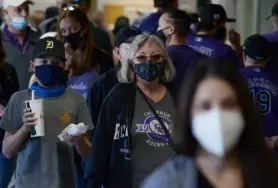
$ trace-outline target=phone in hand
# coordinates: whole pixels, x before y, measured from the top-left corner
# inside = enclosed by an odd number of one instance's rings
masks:
[[[36,131],[34,125],[31,129],[31,136],[36,135]],[[30,106],[30,103],[28,102],[26,102],[26,108],[29,108],[31,111],[32,113],[32,110]]]

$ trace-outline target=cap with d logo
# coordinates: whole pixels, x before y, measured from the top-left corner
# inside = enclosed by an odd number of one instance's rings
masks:
[[[32,57],[35,58],[54,57],[59,58],[64,61],[66,61],[65,54],[65,48],[63,42],[51,37],[47,37],[39,40],[38,43],[35,44]]]

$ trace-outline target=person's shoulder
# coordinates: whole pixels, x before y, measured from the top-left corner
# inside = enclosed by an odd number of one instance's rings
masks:
[[[20,101],[25,100],[23,101],[27,100],[28,96],[31,100],[31,93],[29,89],[25,89],[25,90],[18,91],[16,92],[12,95],[10,100],[14,101],[18,101],[18,100]]]
[[[135,92],[136,91],[134,83],[118,83],[112,88],[108,95],[108,97],[110,100],[111,101],[122,102],[124,100],[129,100]]]
[[[204,55],[190,47],[191,46],[187,46],[186,51],[188,54],[194,58],[199,58],[206,57]]]
[[[29,40],[30,44],[34,45],[34,44],[38,43],[39,40],[41,36],[41,32],[40,31],[36,31],[30,28],[29,29]]]
[[[15,70],[14,66],[7,62],[5,62],[5,67],[9,74],[10,73],[15,71]]]
[[[84,99],[83,98],[80,94],[73,90],[69,88],[66,88],[64,94],[64,96],[71,99],[79,101]]]
[[[99,77],[99,73],[97,71],[93,70],[91,71],[88,72],[88,73],[90,76],[94,78]]]
[[[147,178],[143,184],[142,188],[154,188],[152,187],[166,188],[170,187],[173,188],[177,188],[184,187],[184,179],[186,179],[186,175],[185,177],[187,171],[194,173],[194,164],[192,159],[188,157],[184,156],[179,156],[174,159],[171,159],[167,161],[167,162],[157,169]],[[181,181],[180,177],[184,177]]]
[[[278,32],[276,31],[272,31],[274,32],[270,32],[261,34],[261,36],[262,36],[268,40],[269,42],[273,43],[277,43],[278,41]]]
[[[118,68],[113,68],[111,69],[99,76],[95,83],[96,84],[105,84],[106,81],[111,79],[112,78],[116,77],[117,76]]]

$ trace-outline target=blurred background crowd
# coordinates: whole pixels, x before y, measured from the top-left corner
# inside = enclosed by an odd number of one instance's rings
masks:
[[[278,169],[277,165],[278,149],[278,2],[268,0],[124,0],[0,0],[1,11],[0,68],[0,188],[14,187],[19,188],[164,188],[278,188]],[[37,130],[38,118],[28,102],[30,98],[42,101],[43,113],[39,118],[44,123],[45,131],[40,136]],[[72,135],[67,132],[68,125],[82,123],[89,129],[81,134]]]

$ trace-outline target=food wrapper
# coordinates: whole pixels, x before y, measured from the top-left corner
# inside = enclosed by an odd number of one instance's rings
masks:
[[[66,128],[66,132],[70,135],[73,136],[78,136],[86,133],[88,128],[88,126],[85,126],[84,123],[80,123],[76,125],[75,124],[71,124]]]
[[[66,139],[67,135],[63,132],[65,131],[68,135],[73,136],[79,136],[86,133],[88,128],[89,127],[83,124],[85,123],[80,123],[78,124],[71,124],[65,128],[65,129],[59,136],[58,134],[58,138],[62,141],[68,140]]]

